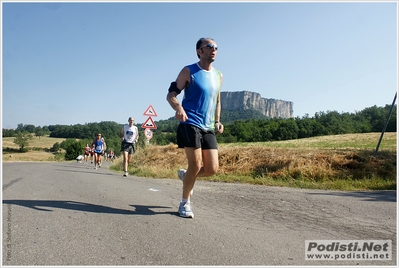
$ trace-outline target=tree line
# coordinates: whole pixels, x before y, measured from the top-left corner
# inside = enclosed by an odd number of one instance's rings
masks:
[[[307,115],[300,117],[286,119],[276,118],[269,118],[257,111],[250,110],[244,111],[228,111],[222,110],[221,118],[225,128],[224,133],[217,136],[218,142],[222,143],[241,142],[260,142],[286,140],[312,137],[316,136],[358,133],[381,132],[385,124],[386,119],[391,107],[389,104],[384,107],[373,106],[354,113],[340,113],[336,111],[319,112],[312,116]],[[107,143],[107,147],[113,149],[117,154],[120,146],[120,139],[119,134],[123,124],[110,121],[106,121],[98,123],[93,123],[70,125],[52,125],[41,127],[37,127],[30,125],[18,124],[17,130],[9,130],[3,129],[3,137],[14,137],[21,132],[31,133],[37,136],[46,135],[52,137],[81,140],[81,144],[91,143],[97,133],[101,133]],[[173,117],[166,120],[156,121],[157,128],[154,132],[153,137],[150,142],[159,145],[166,145],[170,143],[177,143],[176,138],[176,132],[179,122]],[[395,105],[389,120],[386,131],[389,132],[396,132],[396,105]],[[139,146],[145,146],[146,142],[141,124],[136,124],[140,132]]]
[[[390,104],[383,107],[374,106],[355,113],[339,113],[336,111],[322,112],[316,113],[312,118],[307,115],[301,118],[258,120],[249,119],[244,121],[235,121],[230,125],[226,126],[224,133],[219,139],[220,142],[255,142],[272,141],[287,140],[313,137],[317,136],[359,133],[381,132],[385,124],[390,108]],[[390,117],[386,130],[388,132],[396,132],[396,106],[395,106]]]
[[[287,140],[313,137],[317,136],[359,133],[381,132],[384,126],[391,107],[391,105],[386,105],[382,107],[373,106],[354,113],[340,113],[336,111],[319,112],[311,117],[307,115],[300,117],[286,119],[276,118],[268,118],[259,112],[255,111],[222,111],[221,120],[225,127],[223,134],[217,136],[218,142],[222,143],[245,142],[261,142]],[[157,124],[158,128],[155,132],[151,141],[157,144],[164,145],[171,143],[176,143],[176,132],[178,121],[171,118]],[[388,132],[396,132],[396,104],[393,108],[386,130]]]

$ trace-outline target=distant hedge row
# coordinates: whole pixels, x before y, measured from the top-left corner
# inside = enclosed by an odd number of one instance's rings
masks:
[[[225,127],[225,132],[221,135],[217,135],[218,141],[223,143],[238,142],[256,142],[285,140],[327,135],[358,133],[381,132],[384,126],[391,107],[391,104],[384,107],[373,106],[356,113],[340,113],[336,111],[319,112],[312,116],[306,115],[300,118],[299,117],[287,119],[270,119],[255,111],[222,111],[221,120]],[[19,132],[28,132],[33,133],[37,136],[48,134],[52,137],[81,139],[89,142],[94,138],[96,133],[100,132],[110,146],[114,147],[113,150],[117,150],[120,143],[119,132],[123,125],[119,123],[108,121],[97,123],[93,123],[70,125],[53,125],[41,127],[37,127],[30,125],[19,124],[16,130],[9,130],[3,129],[3,137],[10,137],[15,136]],[[176,130],[179,123],[174,117],[164,120],[156,121],[157,128],[150,143],[155,144],[163,145],[171,143],[176,143]],[[389,132],[396,132],[396,104],[393,108],[386,131]],[[139,142],[141,145],[145,143],[144,133],[141,128],[141,124],[137,124],[141,134]]]

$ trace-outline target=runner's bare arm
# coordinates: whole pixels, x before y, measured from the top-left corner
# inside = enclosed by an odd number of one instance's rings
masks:
[[[219,93],[217,99],[215,115],[215,125],[216,131],[220,134],[222,134],[224,130],[224,126],[221,124],[220,120],[221,108],[220,95],[221,95],[219,90]],[[223,80],[223,75],[221,74],[220,88],[222,86]]]
[[[177,91],[173,91],[174,90],[170,89],[167,95],[167,100],[172,108],[176,111],[175,118],[183,122],[187,120],[187,116],[183,108],[179,102],[176,96],[180,94],[179,89],[180,91],[185,89],[189,83],[190,79],[190,72],[188,68],[184,67],[179,74],[176,80],[176,83],[177,84],[173,85],[177,87]]]

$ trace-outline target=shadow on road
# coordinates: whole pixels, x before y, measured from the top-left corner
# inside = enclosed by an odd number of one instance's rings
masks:
[[[77,170],[63,169],[55,169],[56,171],[69,172],[83,173],[98,174],[110,176],[114,176],[118,173],[105,173],[100,171],[102,170],[94,170],[94,168],[92,169],[86,169],[87,171]],[[103,169],[104,171],[108,171],[107,169]],[[87,170],[92,170],[90,171]]]
[[[176,212],[164,211],[156,212],[151,209],[167,209],[171,207],[157,206],[129,205],[136,209],[134,210],[127,210],[114,208],[101,205],[97,205],[88,203],[72,201],[50,200],[3,200],[3,204],[7,204],[23,206],[29,208],[41,211],[45,211],[49,212],[53,211],[51,208],[65,209],[70,210],[81,211],[95,213],[117,214],[132,215],[148,215],[146,216],[161,214],[165,214],[176,215]]]
[[[371,192],[365,191],[361,191],[357,192],[338,192],[316,193],[310,193],[308,194],[315,195],[326,195],[335,196],[350,197],[354,197],[363,199],[363,201],[387,202],[396,202],[397,198],[396,197],[396,191],[369,191]]]

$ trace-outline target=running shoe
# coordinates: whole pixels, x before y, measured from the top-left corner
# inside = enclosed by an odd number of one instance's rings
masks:
[[[179,207],[178,212],[181,217],[188,218],[194,218],[194,215],[191,209],[191,207],[190,202],[180,202],[180,203]]]
[[[128,172],[124,172],[124,175],[122,176],[127,177],[128,176]]]

